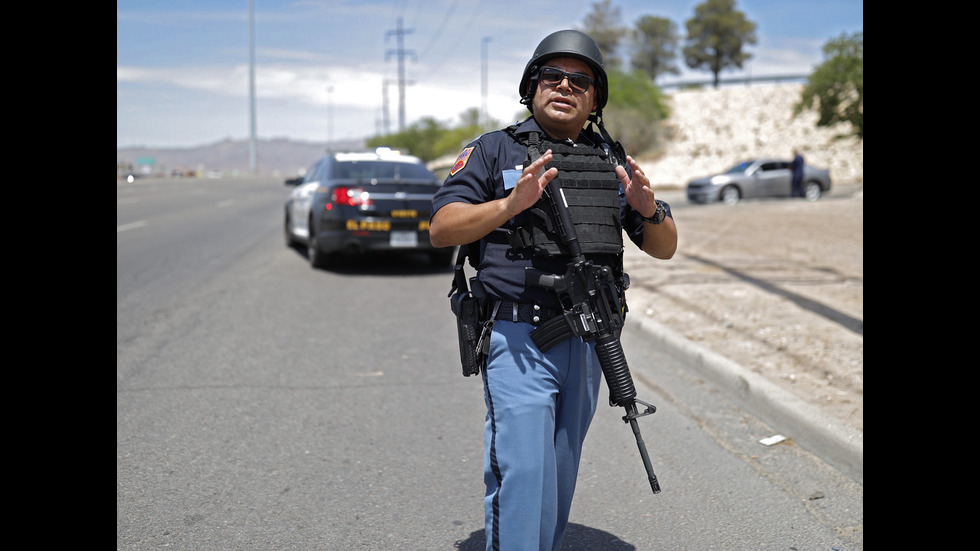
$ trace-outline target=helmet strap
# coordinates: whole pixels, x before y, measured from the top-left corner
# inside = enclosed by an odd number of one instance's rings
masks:
[[[533,75],[529,77],[527,89],[524,92],[524,94],[520,100],[520,104],[527,106],[531,110],[530,106],[532,102],[534,94],[533,90],[536,90],[538,77],[537,75],[539,68],[537,65],[533,65],[528,72],[528,74]]]
[[[607,143],[611,144],[615,143],[610,136],[605,128],[602,118],[602,110],[600,109],[588,116],[589,124],[589,131],[594,133],[593,124],[594,123],[598,126],[599,132]]]
[[[598,109],[594,114],[590,114],[588,118],[589,122],[588,130],[593,133],[593,122],[598,125],[599,132],[604,140],[612,149],[611,153],[617,164],[626,164],[626,155],[625,150],[620,142],[613,140],[607,131],[602,120],[602,110]]]

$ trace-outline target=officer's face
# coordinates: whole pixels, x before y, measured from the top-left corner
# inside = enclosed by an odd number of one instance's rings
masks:
[[[597,90],[594,81],[585,92],[577,91],[581,88],[573,85],[568,78],[562,78],[557,84],[546,84],[543,79],[538,79],[537,88],[533,100],[533,112],[537,121],[552,138],[567,138],[576,139],[588,118],[589,114],[597,109]],[[553,58],[545,61],[544,66],[556,68],[567,73],[582,73],[594,79],[594,74],[586,62],[573,58]]]

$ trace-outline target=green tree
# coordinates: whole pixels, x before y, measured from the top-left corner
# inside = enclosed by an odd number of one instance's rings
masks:
[[[665,131],[662,121],[669,116],[669,109],[659,88],[639,70],[628,74],[615,69],[608,71],[610,101],[603,110],[603,123],[614,140],[620,141],[631,156],[656,152],[663,142]]]
[[[828,127],[841,124],[850,124],[851,131],[844,134],[837,134],[837,138],[854,136],[863,141],[863,31],[850,35],[843,33],[839,38],[829,40],[823,47],[825,59],[811,74],[802,92],[800,101],[794,105],[793,116],[797,116],[804,110],[815,110],[818,114],[817,127]]]
[[[676,24],[669,19],[651,16],[643,16],[636,23],[636,27],[630,32],[633,46],[633,54],[631,58],[631,65],[633,69],[641,71],[654,81],[660,74],[681,74],[674,61],[677,55],[677,47],[679,39]]]
[[[483,133],[501,127],[501,122],[489,117],[485,125],[480,126],[480,109],[473,107],[459,114],[460,124],[452,128],[448,128],[433,146],[434,158],[448,154],[457,154],[465,144],[471,141]]]
[[[719,84],[719,74],[722,70],[732,67],[742,68],[744,62],[753,56],[742,51],[744,45],[756,43],[756,24],[747,20],[744,13],[735,9],[735,0],[706,0],[695,7],[695,16],[686,21],[687,33],[687,45],[682,49],[686,65],[693,69],[705,68],[713,73],[713,82],[716,89]]]
[[[425,162],[430,161],[447,154],[458,153],[461,147],[487,130],[498,127],[500,123],[491,119],[485,128],[479,125],[479,110],[474,107],[460,114],[461,125],[453,127],[432,117],[424,117],[403,131],[397,133],[372,137],[365,142],[369,148],[386,146],[405,151],[409,154],[417,156]]]
[[[614,140],[621,141],[629,154],[633,156],[644,154],[657,154],[666,132],[663,122],[669,115],[669,108],[660,89],[647,77],[641,72],[626,73],[616,69],[607,70],[609,93],[609,101],[603,110],[602,122]],[[525,108],[514,114],[513,121],[523,120],[530,114]],[[583,127],[587,127],[592,123],[586,122]]]
[[[592,10],[587,14],[583,23],[583,31],[595,40],[602,52],[605,70],[616,69],[622,67],[622,61],[617,53],[621,39],[627,32],[628,28],[622,25],[621,9],[611,5],[611,0],[602,0],[592,4]]]
[[[448,130],[448,126],[431,117],[424,117],[404,130],[397,133],[375,137],[367,140],[368,147],[372,148],[382,146],[386,146],[402,150],[419,157],[424,161],[432,160],[439,155],[434,146],[445,134]]]

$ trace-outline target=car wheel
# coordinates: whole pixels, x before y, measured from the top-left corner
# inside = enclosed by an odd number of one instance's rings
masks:
[[[309,236],[307,242],[307,257],[312,268],[317,269],[322,269],[329,266],[331,258],[319,248],[317,241],[315,229],[311,221],[309,228]]]
[[[821,197],[822,193],[819,183],[815,182],[808,182],[804,188],[804,195],[807,200],[812,201],[816,201]]]
[[[724,204],[733,205],[737,203],[741,199],[741,194],[738,188],[733,185],[728,185],[723,188],[720,193],[720,199]]]

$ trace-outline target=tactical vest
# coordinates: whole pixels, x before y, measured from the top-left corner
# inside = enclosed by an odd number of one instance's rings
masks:
[[[523,165],[526,167],[548,149],[552,149],[553,159],[543,169],[558,168],[558,180],[564,197],[553,197],[548,188],[535,205],[515,217],[516,229],[510,233],[508,240],[513,248],[531,248],[535,254],[554,255],[569,255],[566,245],[555,227],[552,201],[565,200],[583,254],[623,254],[623,244],[620,211],[619,180],[607,151],[587,144],[575,144],[569,141],[557,142],[542,139],[538,132],[517,135],[508,127],[510,134],[518,141],[528,146],[528,154]]]

